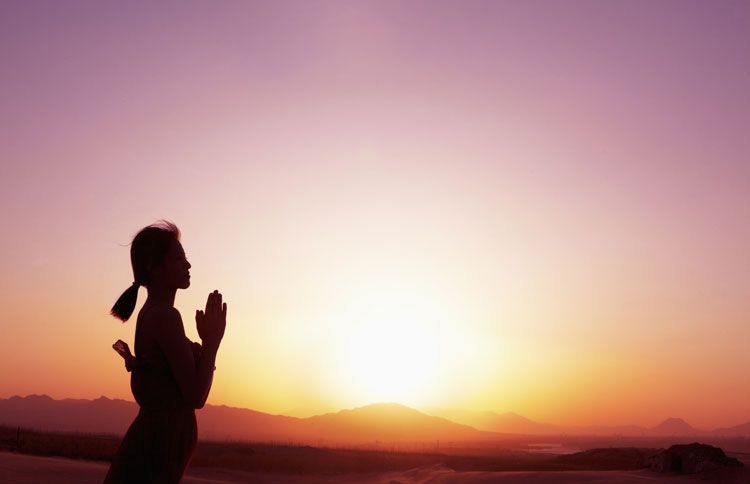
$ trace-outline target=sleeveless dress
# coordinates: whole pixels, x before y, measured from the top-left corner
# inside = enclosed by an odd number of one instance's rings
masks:
[[[145,354],[138,354],[138,324],[136,330],[136,357],[126,358],[126,368],[131,374],[130,384],[133,395],[140,408],[138,413],[125,435],[113,459],[104,483],[109,484],[155,483],[162,484],[179,483],[190,461],[197,442],[197,424],[194,408],[185,402],[165,356],[160,350]],[[185,338],[185,344],[190,345],[197,363],[201,346]]]

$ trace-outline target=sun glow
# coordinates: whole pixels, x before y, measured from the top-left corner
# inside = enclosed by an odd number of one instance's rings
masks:
[[[456,310],[449,301],[427,290],[418,291],[410,289],[368,292],[341,309],[336,325],[341,332],[336,359],[340,370],[337,386],[354,404],[389,401],[412,405],[432,405],[442,391],[447,376],[456,363],[457,357],[471,346],[459,329]]]
[[[430,333],[429,320],[413,318],[404,315],[393,315],[383,314],[379,317],[373,314],[359,321],[346,343],[346,364],[354,393],[369,401],[384,401],[415,402],[430,392],[440,371],[439,344],[434,334]]]

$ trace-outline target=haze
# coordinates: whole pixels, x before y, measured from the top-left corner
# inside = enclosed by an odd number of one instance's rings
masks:
[[[229,303],[229,321],[209,402],[302,416],[378,402],[396,402],[413,407],[513,411],[538,421],[567,425],[622,423],[653,425],[672,415],[702,427],[731,426],[749,420],[750,214],[750,5],[746,2],[328,2],[155,3],[6,2],[0,5],[0,168],[3,235],[0,239],[0,397],[43,393],[58,398],[131,398],[126,370],[110,346],[119,337],[132,345],[135,321],[120,325],[107,311],[132,280],[127,245],[139,228],[164,217],[178,223],[192,268],[192,287],[176,296],[189,338],[197,339],[193,315],[211,289],[220,289]]]

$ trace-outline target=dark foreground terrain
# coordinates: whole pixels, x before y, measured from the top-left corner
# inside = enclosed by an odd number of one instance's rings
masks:
[[[498,448],[491,453],[485,445],[477,455],[472,455],[470,447],[457,447],[429,452],[380,449],[326,448],[287,444],[200,441],[185,482],[332,482],[386,482],[397,483],[418,482],[431,483],[454,482],[616,482],[622,483],[665,480],[675,483],[700,481],[750,483],[750,455],[742,452],[727,453],[746,463],[742,469],[726,469],[687,476],[654,472],[644,467],[650,458],[661,449],[654,447],[609,447],[562,455],[530,452],[516,449]],[[0,426],[0,477],[0,483],[51,482],[100,482],[120,441],[119,436],[44,432]]]
[[[183,484],[238,484],[242,483],[265,484],[435,484],[483,484],[487,483],[512,484],[641,484],[648,483],[697,484],[703,481],[695,477],[679,476],[666,476],[645,470],[631,471],[455,471],[444,466],[438,465],[399,471],[330,475],[310,475],[267,473],[197,467],[190,468],[182,481]],[[107,470],[107,463],[101,462],[75,460],[57,457],[44,457],[4,452],[0,452],[0,484],[100,484]],[[719,481],[745,483],[749,481]]]

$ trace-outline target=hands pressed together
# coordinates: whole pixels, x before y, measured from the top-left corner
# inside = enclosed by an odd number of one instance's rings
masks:
[[[222,302],[222,295],[216,290],[208,295],[205,310],[196,310],[196,325],[198,334],[202,341],[204,347],[211,346],[218,347],[224,335],[226,324],[227,304]]]

